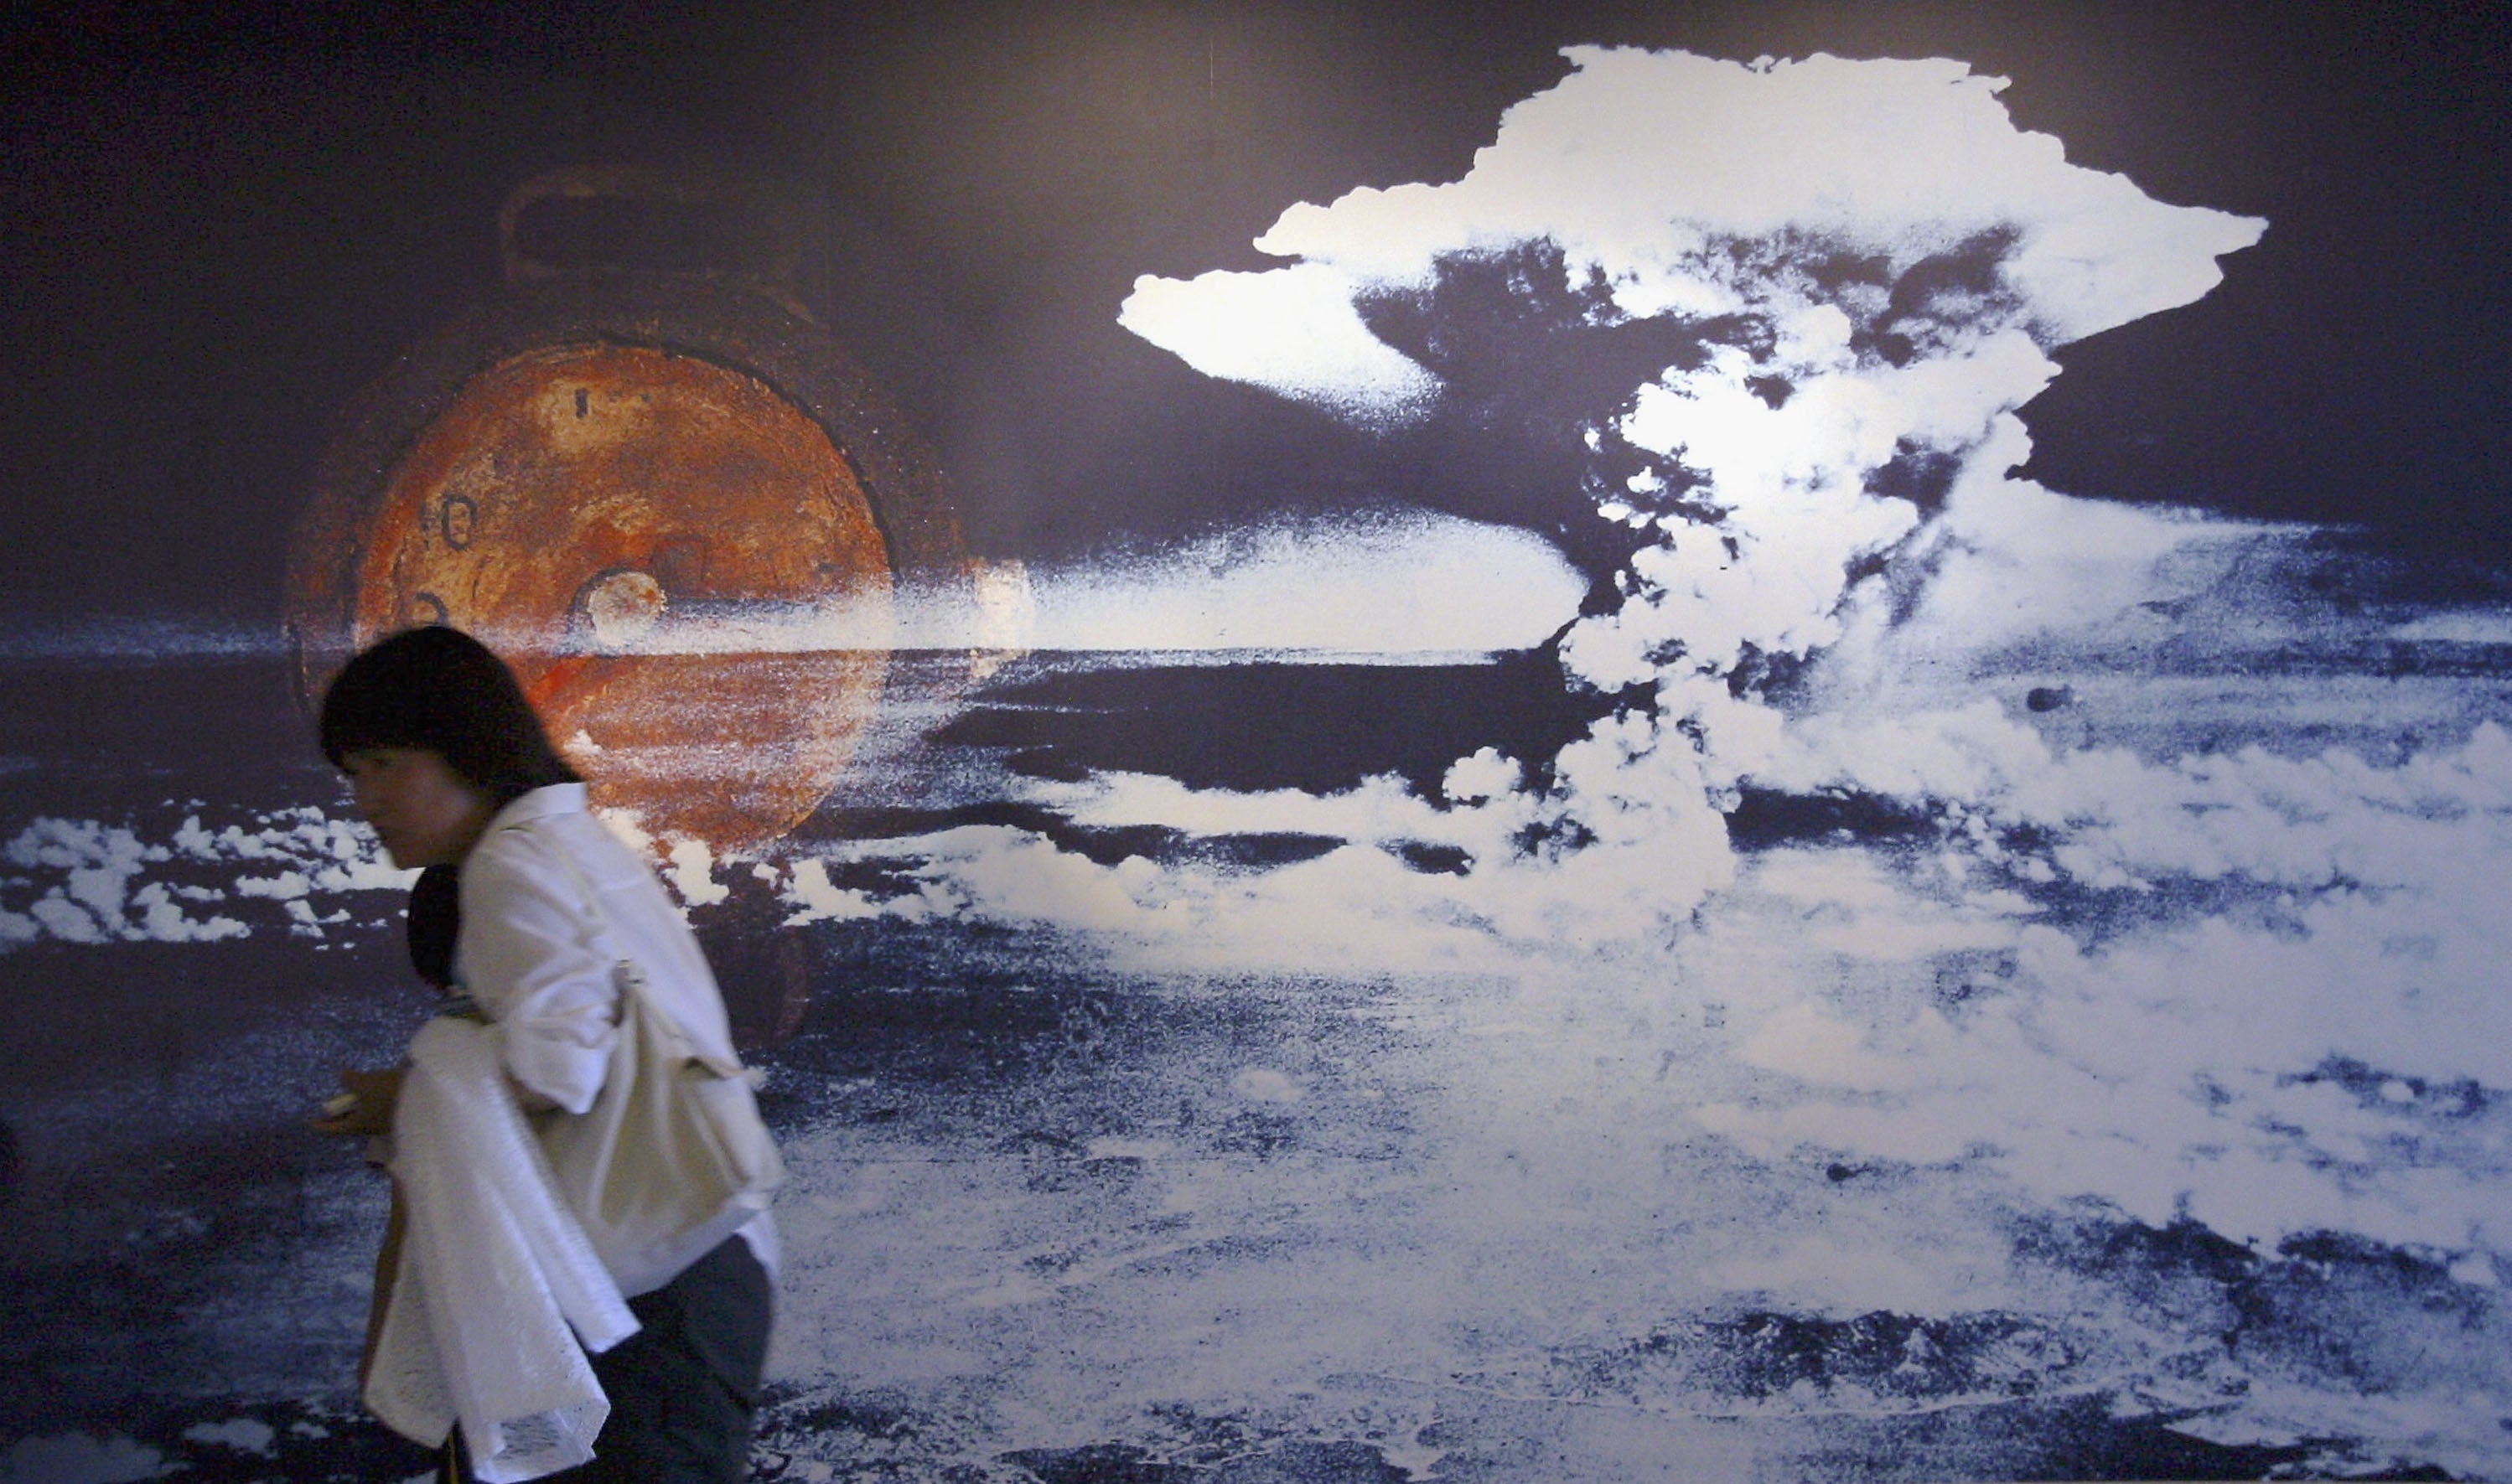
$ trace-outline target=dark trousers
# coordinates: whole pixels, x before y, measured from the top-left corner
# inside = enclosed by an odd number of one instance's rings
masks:
[[[641,1327],[634,1336],[589,1361],[612,1408],[595,1445],[594,1462],[545,1477],[553,1484],[737,1484],[748,1477],[748,1448],[770,1329],[771,1296],[768,1278],[744,1239],[735,1235],[715,1248],[662,1288],[627,1301]],[[467,1459],[450,1464],[449,1479],[468,1479]]]

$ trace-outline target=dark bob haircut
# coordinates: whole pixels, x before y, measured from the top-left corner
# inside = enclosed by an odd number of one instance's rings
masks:
[[[335,767],[345,768],[350,754],[379,748],[421,748],[441,756],[461,778],[486,793],[500,806],[538,787],[583,781],[553,750],[543,726],[510,669],[479,641],[453,628],[439,625],[403,630],[380,641],[353,657],[327,688],[321,707],[319,732],[323,753]]]

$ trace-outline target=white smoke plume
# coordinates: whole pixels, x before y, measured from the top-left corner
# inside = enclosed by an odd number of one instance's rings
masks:
[[[1840,638],[1859,563],[1897,549],[1922,523],[1918,505],[1868,489],[1888,464],[1935,458],[1958,467],[1947,500],[1991,499],[2029,446],[2013,412],[2057,373],[2044,349],[2196,298],[2219,280],[2216,256],[2256,241],[2263,222],[2154,203],[2123,178],[2067,166],[2058,140],[2014,130],[1993,96],[2004,84],[1949,61],[1727,63],[1682,54],[1574,48],[1569,79],[1513,108],[1462,181],[1354,192],[1328,207],[1295,206],[1257,246],[1299,261],[1282,273],[1338,273],[1352,296],[1435,288],[1442,262],[1546,241],[1558,249],[1568,288],[1593,288],[1592,316],[1719,322],[1699,367],[1668,366],[1590,434],[1641,455],[1646,466],[1602,500],[1600,514],[1658,533],[1629,566],[1623,605],[1574,628],[1562,649],[1572,676],[1605,689],[1655,684],[1654,726],[1685,730],[1713,788],[1731,784],[1777,733],[1778,716],[1735,683],[1739,666],[1763,655],[1805,655]],[[1258,275],[1211,274],[1185,284],[1142,281],[1122,322],[1199,366],[1292,393],[1303,391],[1288,349],[1309,328],[1271,299],[1249,314]],[[1612,754],[1563,761],[1564,787],[1622,805],[1630,767]],[[1349,356],[1337,351],[1311,387],[1322,401],[1350,401]],[[1407,376],[1391,387],[1389,406],[1422,401]],[[1235,371],[1214,342],[1249,347]]]
[[[1286,518],[1210,531],[1163,545],[1136,545],[1034,567],[1015,562],[980,564],[973,595],[914,587],[808,605],[725,604],[687,614],[667,608],[653,621],[595,636],[608,652],[641,654],[803,652],[834,650],[950,649],[1297,653],[1305,658],[1394,662],[1480,654],[1540,644],[1575,616],[1586,583],[1550,544],[1521,529],[1421,509],[1384,508],[1329,521]],[[563,632],[519,623],[482,636],[508,649],[572,641]]]
[[[2489,969],[2506,946],[2479,886],[2512,872],[2512,744],[2448,697],[2417,711],[2403,687],[2323,701],[2357,729],[2424,739],[2376,762],[2344,748],[2175,752],[2171,697],[2099,656],[2113,639],[2168,644],[2174,605],[2215,602],[2236,629],[2277,622],[2221,598],[2230,570],[2292,533],[2082,503],[2006,475],[2030,449],[2016,410],[2057,374],[2051,348],[2203,295],[2263,222],[2151,201],[2126,179],[2068,165],[2059,140],[2015,130],[1986,79],[1952,61],[1758,61],[1580,48],[1562,84],[1511,109],[1467,176],[1294,207],[1258,243],[1283,269],[1139,282],[1121,323],[1194,365],[1398,434],[1433,417],[1446,389],[1432,366],[1369,335],[1373,303],[1437,303],[1446,273],[1541,245],[1562,281],[1520,287],[1603,327],[1659,319],[1696,332],[1695,352],[1652,369],[1588,423],[1596,513],[1647,538],[1619,577],[1620,605],[1572,625],[1559,646],[1568,681],[1622,698],[1614,714],[1553,759],[1462,759],[1431,801],[1387,778],[1338,796],[1217,794],[1134,775],[1037,787],[1076,822],[1330,835],[1342,847],[1274,871],[1087,861],[1016,830],[973,829],[839,854],[915,858],[906,897],[835,890],[816,861],[796,868],[801,916],[975,915],[1087,928],[1152,961],[1495,966],[1569,980],[1594,999],[1701,1000],[1750,1091],[1664,1092],[1657,1115],[1704,1126],[1767,1158],[1807,1151],[1905,1164],[1984,1163],[2040,1200],[2094,1199],[2155,1226],[2190,1216],[2245,1241],[2332,1229],[2432,1250],[2473,1283],[2506,1251],[2503,1016]],[[1873,803],[1902,821],[1896,842],[1731,847],[1726,818],[1749,793]],[[2056,655],[2049,717],[2017,707],[2035,647]],[[1428,842],[1464,856],[1456,873],[1405,870],[1395,853]],[[2442,639],[2502,632],[2498,615],[2418,620]],[[2116,735],[2097,736],[2066,684],[2101,692]],[[1791,1271],[1780,1250],[1736,1272]]]
[[[1523,530],[1411,510],[1369,512],[1333,522],[1284,520],[1215,533],[1166,548],[1113,554],[1029,573],[1029,614],[1009,631],[1021,648],[1070,650],[1224,650],[1297,653],[1308,659],[1477,654],[1534,646],[1574,618],[1587,584],[1549,543]]]
[[[1121,322],[1202,369],[1386,420],[1432,399],[1417,364],[1388,371],[1375,398],[1357,391],[1350,332],[1366,297],[1436,293],[1446,265],[1544,242],[1558,251],[1563,284],[1594,324],[1664,316],[1703,326],[1698,363],[1668,365],[1594,414],[1590,446],[1639,466],[1600,497],[1599,514],[1654,535],[1622,575],[1623,603],[1571,628],[1560,649],[1571,678],[1607,691],[1645,686],[1652,700],[1627,708],[1550,762],[1542,796],[1455,784],[1442,835],[1476,834],[1459,814],[1492,814],[1467,879],[1438,889],[1471,899],[1480,881],[1526,875],[1500,891],[1547,938],[1681,918],[1733,872],[1720,812],[1750,774],[1792,747],[1786,716],[1760,691],[1760,668],[1822,650],[1890,597],[1888,561],[1922,545],[1923,508],[1873,488],[1892,465],[1941,467],[1948,506],[1994,505],[2027,444],[2013,411],[2056,373],[2045,348],[2196,297],[2218,280],[2215,256],[2256,241],[2262,222],[2154,203],[2122,178],[2067,166],[2058,140],[2015,131],[1993,95],[2004,85],[1949,61],[1727,63],[1682,54],[1575,48],[1564,83],[1514,107],[1461,181],[1354,192],[1328,207],[1295,206],[1258,243],[1306,287],[1291,295],[1247,273],[1139,283]],[[1600,919],[1596,903],[1644,901],[1648,910]],[[1329,303],[1315,287],[1330,276],[1345,292]],[[1326,305],[1307,320],[1288,309],[1293,300]],[[1509,772],[1513,759],[1468,768]],[[1298,347],[1322,346],[1305,371]]]

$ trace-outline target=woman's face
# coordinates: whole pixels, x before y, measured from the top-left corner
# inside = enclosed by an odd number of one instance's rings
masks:
[[[377,835],[397,868],[411,869],[458,863],[476,841],[494,811],[491,798],[459,775],[438,753],[420,748],[379,747],[350,752],[343,758],[357,809]]]

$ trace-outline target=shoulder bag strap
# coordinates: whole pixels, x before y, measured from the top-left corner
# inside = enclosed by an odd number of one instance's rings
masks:
[[[743,1069],[737,1059],[726,1066],[718,1058],[704,1053],[687,1035],[676,1019],[654,1001],[645,970],[620,946],[615,925],[599,892],[572,854],[560,843],[544,837],[542,842],[548,854],[552,856],[574,883],[602,943],[614,957],[613,982],[622,999],[613,1012],[614,1024],[625,1019],[628,996],[634,995],[648,1024],[661,1028],[683,1058],[700,1063],[723,1076],[742,1075]],[[505,827],[518,830],[530,830],[529,822]]]

